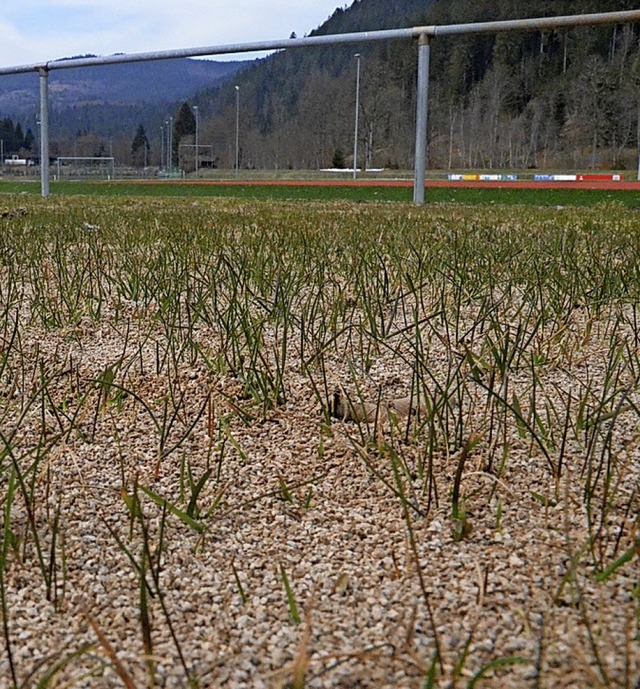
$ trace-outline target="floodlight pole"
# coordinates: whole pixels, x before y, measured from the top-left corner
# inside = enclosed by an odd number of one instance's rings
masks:
[[[164,167],[164,126],[160,126],[161,134],[161,149],[160,166],[161,171]]]
[[[353,179],[356,180],[357,176],[358,141],[359,133],[359,113],[360,105],[359,107],[360,93],[360,68],[361,54],[356,52],[355,57],[357,61],[356,78],[356,93],[355,116],[354,148],[353,157]]]
[[[39,69],[40,85],[40,159],[41,181],[41,197],[46,198],[49,194],[49,103],[48,82],[49,70],[44,67]]]
[[[239,171],[239,138],[240,104],[240,86],[235,84],[236,98],[236,125],[235,152],[235,174],[237,178]]]
[[[638,161],[637,176],[637,180],[640,181],[640,99],[638,103],[637,122],[637,137]]]
[[[168,142],[169,170],[169,176],[171,176],[173,172],[173,118],[171,115],[169,118]]]
[[[193,108],[195,119],[195,177],[197,178],[199,175],[199,156],[198,152],[199,142],[199,109],[196,104]]]
[[[171,126],[168,115],[165,121],[165,138],[166,136],[165,145],[165,169],[168,175],[169,173],[170,175],[171,167]]]
[[[415,204],[423,204],[425,199],[425,186],[428,130],[428,108],[430,53],[430,37],[423,33],[419,38],[417,99],[416,128],[416,135],[414,175],[414,195],[413,200]]]

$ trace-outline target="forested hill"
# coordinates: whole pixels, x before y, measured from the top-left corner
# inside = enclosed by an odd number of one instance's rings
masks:
[[[68,135],[76,138],[79,131],[83,136],[106,137],[111,140],[125,134],[129,145],[137,126],[142,122],[149,129],[159,129],[166,114],[174,108],[176,102],[189,97],[197,90],[228,78],[244,66],[244,62],[220,62],[208,60],[171,59],[157,62],[106,65],[89,68],[75,68],[51,72],[50,83],[51,124],[55,147],[60,138]],[[0,77],[0,119],[9,117],[22,123],[23,129],[37,131],[36,114],[39,110],[39,89],[37,73],[7,75]],[[94,155],[97,151],[92,148],[81,151],[86,155]],[[66,154],[74,153],[65,149]]]
[[[633,164],[637,137],[640,54],[638,26],[613,26],[552,31],[439,38],[432,43],[429,163],[433,167],[616,167]],[[242,165],[259,167],[324,167],[344,155],[350,165],[349,152],[353,147],[356,52],[361,55],[360,165],[410,167],[412,163],[416,68],[416,46],[410,42],[287,50],[257,62],[232,83],[198,95],[204,110],[217,113],[203,129],[224,165],[232,145],[236,101],[235,82],[240,88],[242,147]],[[349,8],[339,9],[311,35],[364,31],[421,25],[477,22],[518,18],[639,9],[640,0],[356,0]]]

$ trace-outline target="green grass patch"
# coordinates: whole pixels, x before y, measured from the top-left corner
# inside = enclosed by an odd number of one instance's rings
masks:
[[[608,190],[576,188],[572,189],[488,188],[426,188],[426,199],[431,202],[442,203],[460,203],[474,205],[516,205],[539,206],[566,206],[587,207],[607,203],[618,203],[628,208],[640,207],[640,191],[628,190]]]
[[[147,183],[141,182],[52,182],[51,194],[63,196],[80,195],[130,197],[201,198],[231,198],[282,201],[296,200],[307,201],[401,202],[411,202],[413,197],[412,187],[351,186],[339,183],[328,186],[264,184],[233,184],[170,182]],[[586,207],[604,203],[617,203],[630,208],[640,207],[640,191],[630,190],[557,189],[442,187],[428,187],[425,196],[427,203],[455,203],[477,205],[579,206]],[[0,185],[0,193],[11,194],[40,194],[39,182],[24,182],[2,181]]]

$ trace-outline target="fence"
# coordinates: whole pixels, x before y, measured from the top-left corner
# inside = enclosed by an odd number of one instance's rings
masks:
[[[51,71],[73,68],[179,58],[198,57],[344,44],[401,40],[418,40],[418,71],[413,201],[417,204],[424,204],[427,147],[430,46],[433,38],[450,35],[546,30],[579,26],[589,26],[634,23],[640,22],[640,10],[627,11],[463,24],[422,26],[410,28],[318,36],[271,41],[202,47],[132,54],[119,54],[106,57],[81,58],[0,68],[0,75],[38,72],[40,81],[41,163],[41,191],[43,198],[49,195],[49,93],[48,76]]]

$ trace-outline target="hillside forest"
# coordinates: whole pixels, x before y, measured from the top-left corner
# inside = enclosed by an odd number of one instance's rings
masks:
[[[429,164],[431,168],[622,168],[635,166],[640,127],[640,27],[633,25],[442,38],[432,41],[429,122]],[[360,167],[410,168],[413,164],[417,46],[407,41],[314,49],[289,49],[252,64],[232,81],[211,90],[200,92],[194,100],[203,116],[200,140],[212,144],[219,165],[233,167],[235,119],[239,113],[241,167],[276,169],[325,168],[340,160],[351,166],[355,123],[356,53],[361,56],[359,131]],[[395,0],[357,0],[347,9],[340,9],[312,35],[434,24],[477,22],[504,19],[637,9],[639,0]]]

